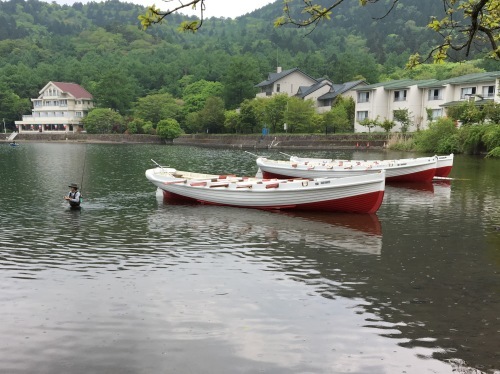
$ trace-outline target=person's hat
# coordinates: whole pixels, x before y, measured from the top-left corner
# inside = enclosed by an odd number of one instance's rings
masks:
[[[68,187],[78,189],[78,185],[75,183],[73,183],[68,186]]]

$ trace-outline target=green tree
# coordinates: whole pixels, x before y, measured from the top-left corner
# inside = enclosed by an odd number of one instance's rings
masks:
[[[86,117],[82,119],[82,123],[87,133],[94,134],[107,134],[115,132],[121,132],[119,130],[123,122],[123,118],[120,114],[113,110],[108,108],[96,108],[89,112],[89,113]]]
[[[16,94],[7,88],[5,84],[0,83],[0,118],[2,128],[3,126],[3,120],[5,120],[6,127],[10,127],[13,128],[14,121],[21,119],[22,115],[30,112],[31,106],[31,102],[27,99],[22,99]]]
[[[370,135],[371,133],[371,129],[373,128],[381,125],[379,119],[378,115],[376,119],[374,119],[366,118],[360,121],[359,122],[360,125],[368,128],[369,132]]]
[[[211,82],[204,80],[200,80],[198,81],[187,85],[183,92],[184,110],[185,114],[201,111],[204,107],[206,102],[209,97],[223,97],[223,85],[219,82]]]
[[[275,132],[280,131],[283,127],[284,122],[284,118],[288,103],[288,95],[284,94],[273,95],[270,99],[263,99],[266,100],[265,111],[265,116],[264,120],[269,126],[271,132]]]
[[[224,97],[226,105],[230,109],[235,109],[243,100],[254,98],[257,91],[254,86],[260,75],[257,62],[252,56],[247,54],[245,55],[232,57],[222,82],[224,86]]]
[[[352,125],[349,120],[347,108],[342,103],[333,106],[330,111],[327,112],[322,115],[323,119],[323,125],[325,130],[325,134],[332,133],[344,133],[352,131]]]
[[[225,112],[224,130],[228,133],[241,133],[241,122],[239,112],[238,114],[236,110],[230,110]]]
[[[184,129],[187,133],[195,134],[196,133],[200,133],[204,130],[203,129],[201,121],[201,117],[200,112],[191,112],[193,113],[188,113],[185,118]]]
[[[240,107],[240,113],[241,133],[254,133],[257,128],[259,123],[257,114],[255,108],[253,104],[254,100],[244,100]]]
[[[387,134],[389,134],[394,126],[396,125],[395,122],[387,119],[386,119],[380,123],[380,127],[382,127]]]
[[[166,93],[160,94],[152,94],[138,99],[133,108],[133,113],[135,117],[139,117],[146,121],[150,121],[155,124],[164,119],[174,118],[178,121],[182,119],[182,106],[180,101],[173,98],[172,94]]]
[[[288,108],[285,114],[284,119],[287,125],[288,132],[293,133],[297,132],[300,133],[310,133],[314,132],[313,123],[313,118],[315,111],[314,104],[312,100],[303,100],[299,98],[295,97],[291,97],[288,102]]]
[[[164,139],[174,139],[180,136],[183,132],[178,122],[174,119],[166,119],[159,121],[157,127],[157,135]]]
[[[485,120],[486,113],[482,111],[480,107],[476,105],[474,101],[465,101],[457,105],[447,108],[447,115],[456,120],[461,121],[463,125],[469,125],[481,123]]]
[[[412,122],[410,116],[411,114],[408,109],[399,109],[393,111],[393,116],[395,121],[400,123],[400,127],[401,131],[402,134],[405,135],[412,124]]]
[[[465,56],[468,57],[472,49],[477,45],[481,46],[485,45],[489,47],[491,57],[500,60],[500,34],[498,33],[500,17],[500,0],[481,0],[459,1],[436,0],[443,8],[446,16],[439,20],[435,17],[427,26],[442,37],[442,43],[432,49],[428,57],[433,57],[435,62],[441,62],[447,57],[450,49],[454,51],[465,51]],[[304,1],[302,5],[296,6],[293,1],[285,0],[283,10],[284,14],[275,20],[274,25],[279,26],[291,24],[301,28],[312,26],[316,28],[321,21],[331,20],[338,21],[338,17],[332,17],[334,9],[341,6],[347,0],[329,0],[325,2],[318,0]],[[181,30],[194,32],[200,28],[203,23],[203,12],[207,0],[190,0],[166,11],[162,11],[154,5],[148,7],[146,13],[138,16],[143,27],[147,28],[156,23],[162,22],[165,17],[184,8],[189,7],[200,9],[201,20],[187,20],[182,22],[180,26]],[[380,3],[384,4],[385,0],[360,0],[360,4],[364,6],[371,4]],[[400,5],[400,0],[392,0],[387,11],[389,13]],[[410,59],[409,65],[413,66],[419,63],[421,57],[417,54]],[[463,17],[457,17],[459,13]]]
[[[95,86],[93,95],[99,108],[110,108],[124,114],[128,111],[136,97],[135,88],[137,86],[133,79],[128,76],[123,70],[113,69],[112,70],[105,72]]]
[[[198,119],[200,123],[204,130],[208,133],[218,133],[223,132],[225,119],[225,113],[224,104],[223,100],[219,97],[210,97],[206,100],[204,108],[200,111]]]

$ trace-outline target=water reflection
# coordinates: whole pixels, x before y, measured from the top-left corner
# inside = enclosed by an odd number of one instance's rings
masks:
[[[4,323],[0,324],[1,373],[117,373],[204,372],[208,365],[216,373],[252,372],[293,373],[409,373],[494,372],[498,370],[499,354],[499,232],[494,229],[500,220],[499,179],[494,178],[500,164],[479,164],[477,160],[457,157],[456,180],[449,184],[434,183],[430,186],[388,187],[381,210],[375,216],[268,212],[225,207],[166,205],[143,176],[149,160],[173,160],[184,170],[227,172],[231,168],[236,174],[251,175],[255,162],[242,152],[203,150],[187,147],[88,145],[85,179],[86,192],[82,211],[70,211],[62,199],[68,182],[77,177],[66,172],[81,161],[82,149],[53,144],[33,144],[11,155],[0,159],[0,312]],[[68,157],[61,169],[50,163],[52,157]],[[40,197],[38,183],[46,189]]]
[[[382,246],[382,234],[380,222],[376,215],[343,214],[330,214],[311,212],[265,212],[257,210],[247,210],[228,207],[163,204],[161,191],[157,190],[157,199],[161,207],[157,214],[150,217],[150,229],[159,230],[173,231],[180,226],[198,229],[202,227],[212,230],[221,226],[226,230],[234,233],[234,239],[241,239],[245,236],[244,240],[259,242],[263,240],[270,242],[288,242],[319,246],[331,249],[339,249],[364,253],[380,255]]]

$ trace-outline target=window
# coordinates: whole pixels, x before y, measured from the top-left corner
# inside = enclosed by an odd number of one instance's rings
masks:
[[[276,92],[280,92],[280,84],[277,84],[276,87]]]
[[[76,112],[75,115],[77,117],[82,117],[82,112]]]
[[[442,94],[441,89],[430,89],[428,92],[428,99],[429,101],[436,100],[441,100],[442,98]]]
[[[357,102],[360,103],[364,103],[369,102],[370,94],[370,92],[368,91],[364,91],[362,92],[358,92],[357,97]]]
[[[491,86],[483,86],[482,89],[482,96],[485,97],[494,97],[494,90],[495,86],[493,85]]]
[[[407,94],[407,90],[397,90],[399,91],[394,91],[394,101],[406,101]]]
[[[432,109],[432,117],[428,119],[430,120],[434,120],[443,116],[443,109],[441,108],[439,109]]]
[[[60,100],[59,103],[60,106],[67,106],[67,100]]]
[[[476,93],[476,87],[465,87],[461,89],[461,94],[460,98],[463,99],[464,99],[471,95],[475,95]]]
[[[356,118],[358,122],[360,122],[367,118],[368,118],[368,111],[358,111],[356,114]]]

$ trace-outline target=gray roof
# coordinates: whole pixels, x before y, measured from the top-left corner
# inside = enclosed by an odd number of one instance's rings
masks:
[[[462,76],[456,77],[441,81],[443,85],[447,84],[458,85],[472,83],[484,82],[493,81],[500,78],[500,71],[495,71],[493,72],[475,73]]]
[[[347,83],[339,84],[333,84],[332,89],[327,93],[319,97],[318,100],[322,100],[333,99],[339,95],[340,95],[350,90],[355,90],[356,88],[355,87],[360,84],[365,83],[363,80],[356,80],[358,81],[345,82]]]
[[[279,73],[269,73],[268,76],[267,80],[263,81],[255,86],[256,87],[261,87],[270,85],[288,75],[294,72],[300,72],[300,73],[317,82],[318,80],[310,76],[302,71],[298,68],[292,68],[294,69],[284,70]]]
[[[457,101],[453,101],[445,103],[440,105],[442,107],[450,107],[462,105],[465,103],[467,103],[467,101],[461,100]],[[476,100],[473,102],[475,106],[481,106],[490,103],[491,103],[495,101],[492,99],[479,99],[481,100]]]
[[[331,82],[327,80],[323,80],[319,82],[310,86],[300,86],[296,96],[303,98],[315,91],[326,85],[327,86],[332,86]]]
[[[441,87],[449,84],[454,85],[459,85],[463,84],[494,81],[496,79],[500,79],[500,71],[496,71],[492,72],[475,73],[443,80],[432,79],[420,80],[403,79],[377,83],[357,88],[354,90],[371,90],[377,88],[382,87],[386,90],[394,90],[407,88],[413,85],[416,85],[420,88],[424,88]]]

